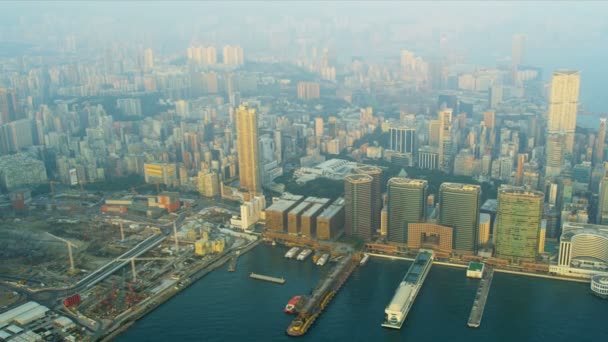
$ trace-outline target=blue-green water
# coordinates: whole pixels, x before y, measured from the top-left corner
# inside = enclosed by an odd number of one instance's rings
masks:
[[[356,270],[312,328],[301,340],[310,341],[498,341],[608,341],[608,301],[594,297],[588,291],[588,284],[584,284],[495,273],[480,329],[469,329],[466,324],[478,282],[465,277],[463,269],[433,266],[420,293],[401,330],[391,330],[380,327],[385,307],[392,297],[395,288],[407,270],[410,262],[371,258],[367,265]],[[299,262],[282,258],[287,249],[262,245],[240,258],[237,271],[231,274],[222,267],[208,275],[138,322],[116,340],[123,341],[285,341],[294,339],[285,335],[285,330],[293,317],[282,312],[284,305],[294,295],[308,293],[328,268],[319,268],[310,261]],[[286,285],[280,285],[248,279],[250,272],[286,277]]]

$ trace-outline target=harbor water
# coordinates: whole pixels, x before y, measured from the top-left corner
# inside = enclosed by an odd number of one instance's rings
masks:
[[[608,310],[608,302],[590,294],[588,284],[495,273],[481,325],[478,329],[467,328],[467,321],[479,280],[466,278],[464,269],[434,265],[431,270],[401,330],[381,328],[384,309],[409,266],[409,261],[370,258],[369,262],[355,272],[306,335],[297,339],[309,341],[441,341],[608,341],[608,325],[604,324]],[[310,259],[302,262],[282,258],[287,248],[261,245],[239,258],[237,272],[227,272],[225,267],[216,270],[137,322],[115,340],[123,341],[285,341],[294,339],[284,333],[294,316],[283,313],[284,305],[295,295],[308,294],[331,264],[321,267],[314,265]],[[286,278],[285,286],[248,278],[251,272]]]

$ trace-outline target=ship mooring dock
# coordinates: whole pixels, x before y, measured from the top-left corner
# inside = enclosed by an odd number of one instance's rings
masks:
[[[472,328],[479,328],[487,298],[488,297],[491,284],[494,272],[493,268],[486,265],[485,269],[478,288],[473,304],[468,321],[468,326]]]
[[[236,271],[237,263],[239,254],[235,252],[235,253],[232,254],[229,264],[228,268],[228,272],[232,272]]]
[[[272,277],[254,273],[253,272],[250,274],[250,278],[256,279],[258,280],[262,280],[279,284],[283,284],[287,281],[283,278],[280,278]]]
[[[295,319],[291,322],[286,331],[287,335],[292,336],[301,336],[305,334],[348,278],[358,264],[358,260],[349,255],[341,259],[332,271],[329,276],[321,280],[308,301]]]

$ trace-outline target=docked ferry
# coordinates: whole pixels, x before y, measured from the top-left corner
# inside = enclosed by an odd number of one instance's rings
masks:
[[[390,303],[385,309],[385,319],[381,326],[389,328],[396,329],[401,328],[432,265],[434,256],[432,251],[423,251],[419,252],[414,261],[411,265],[403,279],[398,286]]]
[[[329,259],[330,255],[326,253],[322,255],[316,263],[317,266],[324,266],[327,262]]]
[[[362,266],[366,264],[369,259],[369,254],[365,253],[363,258],[362,258],[360,262],[360,266]]]
[[[305,249],[297,256],[297,260],[300,261],[302,261],[306,259],[306,258],[312,254],[312,250],[310,249]]]
[[[298,252],[299,250],[299,248],[297,247],[292,247],[292,248],[288,250],[284,257],[290,259],[294,258]]]
[[[590,288],[593,294],[601,298],[608,299],[608,276],[598,275],[592,277],[591,281]]]

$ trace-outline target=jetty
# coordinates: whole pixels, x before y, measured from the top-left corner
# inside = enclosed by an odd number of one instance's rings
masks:
[[[472,328],[478,328],[480,325],[491,284],[494,272],[493,268],[486,265],[483,275],[480,281],[479,285],[473,304],[468,321],[468,326]]]
[[[236,269],[238,258],[238,254],[234,253],[233,253],[230,260],[228,268],[228,272],[232,272],[236,271]]]
[[[291,322],[286,331],[287,335],[292,336],[301,336],[305,334],[327,306],[357,266],[359,261],[350,255],[341,259],[330,274],[326,278],[322,279],[296,318]]]
[[[272,277],[254,273],[253,272],[250,274],[250,278],[266,281],[279,284],[283,284],[287,281],[283,278],[280,278]]]

